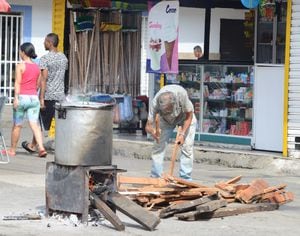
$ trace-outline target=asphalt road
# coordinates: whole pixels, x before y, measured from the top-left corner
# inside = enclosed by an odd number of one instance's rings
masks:
[[[287,183],[287,189],[295,194],[295,201],[282,206],[278,210],[270,212],[260,212],[203,221],[190,222],[178,221],[176,218],[162,219],[155,231],[151,232],[145,230],[134,221],[119,212],[117,214],[126,227],[124,232],[117,232],[108,221],[103,221],[97,226],[79,224],[77,227],[65,220],[43,218],[42,220],[30,221],[26,220],[20,221],[6,221],[2,220],[3,216],[18,215],[29,213],[45,212],[45,170],[46,162],[55,160],[52,153],[45,159],[41,159],[26,153],[19,149],[17,157],[11,159],[11,163],[4,165],[0,165],[0,236],[9,235],[20,235],[24,236],[41,235],[138,235],[215,235],[223,235],[237,236],[246,235],[286,235],[284,236],[300,235],[300,201],[298,197],[300,194],[300,181],[299,176],[294,176],[274,173],[263,169],[252,169],[230,168],[224,166],[201,164],[195,163],[194,167],[193,178],[195,182],[211,186],[215,183],[223,180],[227,180],[238,175],[243,175],[241,183],[247,183],[256,178],[263,178],[271,185],[276,185],[282,183]],[[128,170],[126,175],[148,177],[151,163],[149,160],[138,159],[131,157],[113,156],[113,164],[115,164],[120,168]],[[165,168],[168,168],[169,162],[165,162]]]
[[[240,183],[248,183],[257,178],[263,178],[271,185],[277,185],[281,183],[287,184],[287,190],[293,192],[296,200],[280,207],[278,210],[269,212],[260,212],[203,221],[187,222],[179,221],[175,218],[163,219],[154,232],[147,231],[134,221],[119,212],[117,214],[126,227],[124,232],[117,232],[107,220],[103,221],[97,226],[79,224],[76,228],[70,221],[57,218],[42,218],[42,220],[30,221],[26,220],[20,221],[5,221],[1,219],[5,216],[20,215],[30,213],[45,213],[45,175],[46,163],[54,160],[54,154],[49,154],[45,160],[26,153],[22,148],[18,148],[16,157],[12,158],[10,164],[0,164],[0,236],[14,235],[23,236],[44,235],[63,235],[67,236],[88,235],[144,235],[170,235],[174,236],[185,235],[239,236],[244,235],[267,236],[280,235],[289,236],[300,235],[300,229],[299,225],[300,219],[300,182],[299,161],[279,160],[281,165],[289,167],[284,172],[282,168],[274,168],[274,157],[246,155],[241,153],[207,151],[197,152],[198,158],[194,165],[193,180],[201,184],[212,186],[217,182],[241,175],[243,176]],[[127,170],[126,175],[148,177],[151,164],[149,157],[149,144],[135,144],[131,139],[131,142],[124,142],[114,141],[114,150],[112,160],[118,167]],[[10,144],[9,140],[11,123],[9,115],[5,113],[6,117],[1,123],[2,129],[8,145]],[[31,132],[26,126],[22,131],[20,142],[31,138]],[[165,161],[165,169],[169,168],[169,162]],[[233,166],[241,166],[246,168],[229,168]],[[177,174],[177,164],[173,173]]]

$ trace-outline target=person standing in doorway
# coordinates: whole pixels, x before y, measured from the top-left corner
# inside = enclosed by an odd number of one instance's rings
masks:
[[[40,103],[39,98],[37,92],[38,87],[40,83],[40,68],[31,60],[37,57],[35,51],[34,46],[30,42],[24,43],[20,46],[20,55],[22,62],[16,65],[14,94],[13,111],[13,124],[11,136],[11,147],[8,151],[8,156],[16,156],[16,151],[17,145],[25,116],[26,114],[29,121],[30,128],[31,128],[39,150],[38,157],[46,157],[47,153],[43,145],[42,137],[42,133],[39,124]]]
[[[196,58],[196,60],[200,60],[202,58],[203,54],[203,52],[201,46],[197,45],[193,48],[194,54],[194,55]]]
[[[193,150],[196,127],[196,119],[194,112],[193,104],[188,97],[187,91],[179,85],[166,85],[160,89],[152,101],[146,126],[146,132],[152,135],[156,142],[154,145],[152,153],[152,162],[151,177],[157,178],[162,176],[163,170],[163,162],[168,141],[171,137],[174,129],[177,126],[181,127],[176,139],[175,143],[179,144],[181,149],[179,174],[181,178],[188,180],[192,180],[191,176],[193,165]]]
[[[65,98],[65,73],[68,68],[68,59],[63,53],[58,51],[58,47],[59,41],[58,35],[54,33],[50,33],[45,37],[44,44],[45,50],[49,51],[48,53],[40,58],[40,66],[42,77],[41,89],[40,93],[41,113],[42,120],[45,132],[50,130],[51,122],[55,115],[55,103],[63,101]],[[21,146],[30,153],[35,152],[37,143],[34,137],[31,143],[24,141]]]

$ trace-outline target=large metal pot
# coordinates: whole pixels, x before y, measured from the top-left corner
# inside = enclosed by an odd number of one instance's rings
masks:
[[[108,104],[90,103],[86,104],[78,103],[65,103],[55,105],[56,111],[55,116],[56,120],[55,127],[55,160],[56,164],[75,166],[75,165],[88,166],[100,165],[99,166],[111,165],[112,159],[112,129],[113,113],[112,114],[113,104]]]

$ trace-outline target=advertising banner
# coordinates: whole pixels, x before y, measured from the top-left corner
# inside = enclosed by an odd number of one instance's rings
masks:
[[[148,73],[178,73],[178,27],[179,5],[179,1],[164,1],[158,3],[152,7],[149,11],[148,22],[148,30],[147,53],[147,64],[146,69]]]

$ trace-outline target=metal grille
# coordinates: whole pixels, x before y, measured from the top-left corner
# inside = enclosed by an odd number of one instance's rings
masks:
[[[299,157],[300,155],[300,108],[300,0],[293,0],[292,3],[291,28],[290,51],[290,57],[289,80],[289,84],[288,111],[288,156],[293,157]]]
[[[15,68],[16,64],[19,60],[19,52],[18,54],[20,44],[22,40],[22,31],[23,19],[22,15],[18,14],[9,14],[1,13],[0,16],[0,74],[1,82],[0,93],[8,98],[7,103],[11,104],[13,100],[14,94],[14,86]]]

